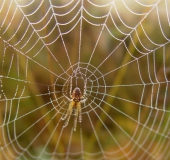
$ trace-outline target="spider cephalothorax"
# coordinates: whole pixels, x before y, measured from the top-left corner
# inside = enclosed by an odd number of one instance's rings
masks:
[[[64,127],[66,127],[67,126],[73,110],[74,107],[75,110],[74,126],[74,131],[76,131],[77,123],[77,119],[79,119],[79,123],[81,123],[82,119],[81,112],[81,102],[82,104],[85,100],[84,95],[83,97],[80,90],[77,86],[73,91],[71,95],[70,93],[70,97],[71,99],[68,98],[70,102],[69,105],[69,106],[63,118],[62,116],[62,120],[65,120]]]
[[[77,87],[73,90],[72,97],[73,101],[76,102],[80,102],[82,96],[81,93],[80,89]]]

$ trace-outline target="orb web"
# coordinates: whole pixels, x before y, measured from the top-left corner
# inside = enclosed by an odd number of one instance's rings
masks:
[[[169,24],[169,9],[170,5],[167,0],[142,1],[108,0],[104,1],[88,0],[73,1],[37,0],[1,0],[0,5],[0,98],[0,155],[4,160],[13,159],[23,160],[32,159],[117,159],[142,159],[169,159],[170,133],[170,105],[169,94],[170,61],[169,51],[170,47]],[[82,119],[81,123],[77,123],[76,131],[74,131],[74,108],[67,126],[65,127],[62,118],[68,110],[70,95],[75,87],[79,87],[82,94],[86,96],[86,100],[81,105],[81,111]]]

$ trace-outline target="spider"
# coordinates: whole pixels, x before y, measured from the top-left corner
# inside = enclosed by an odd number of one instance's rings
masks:
[[[62,120],[65,120],[64,126],[62,127],[66,127],[68,124],[74,107],[75,111],[74,124],[74,131],[76,131],[77,123],[77,119],[79,119],[79,123],[81,123],[82,119],[81,112],[81,103],[84,103],[86,100],[87,99],[83,96],[82,95],[80,90],[77,86],[73,91],[71,95],[71,91],[70,94],[71,99],[67,98],[69,97],[66,98],[70,101],[69,106],[65,115],[64,116],[63,118],[62,116]]]

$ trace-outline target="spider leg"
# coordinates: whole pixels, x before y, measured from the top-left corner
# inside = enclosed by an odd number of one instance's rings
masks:
[[[80,104],[80,102],[76,102],[78,103],[77,106],[75,113],[74,122],[74,131],[76,131],[77,123],[77,121],[79,113],[79,109],[78,108],[80,107],[78,107]]]
[[[64,124],[63,127],[66,127],[68,125],[72,112],[73,104],[72,103],[74,102],[70,102],[69,107],[65,115],[64,116],[63,118],[62,116],[62,120],[63,120],[67,119],[66,120]]]
[[[82,97],[80,102],[82,103],[86,102],[87,99],[85,95],[83,96]]]
[[[79,123],[83,122],[82,121],[81,108],[81,103],[79,103],[79,105],[77,107],[78,112],[79,116]]]

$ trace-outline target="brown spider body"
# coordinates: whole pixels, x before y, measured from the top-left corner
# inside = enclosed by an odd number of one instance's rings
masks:
[[[82,96],[81,93],[80,89],[77,87],[73,90],[72,97],[73,100],[76,104],[76,102],[80,102]]]

